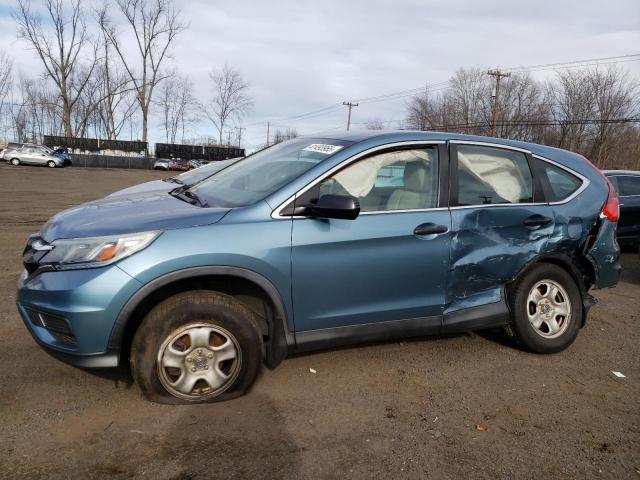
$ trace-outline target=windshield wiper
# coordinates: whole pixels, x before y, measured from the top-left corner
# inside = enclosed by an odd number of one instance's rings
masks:
[[[202,199],[196,194],[192,192],[185,189],[185,187],[179,187],[170,191],[169,194],[181,200],[193,205],[197,205],[204,208],[208,207],[208,203]]]
[[[184,182],[176,177],[171,177],[163,179],[163,181],[167,182],[176,183],[182,185],[184,184]]]

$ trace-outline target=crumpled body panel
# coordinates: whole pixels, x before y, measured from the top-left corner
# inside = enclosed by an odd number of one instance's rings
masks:
[[[619,249],[616,240],[615,224],[605,219],[599,220],[596,212],[586,215],[577,205],[541,205],[477,208],[452,209],[452,237],[446,313],[500,301],[504,286],[513,280],[528,266],[544,257],[566,258],[586,278],[587,287],[603,288],[615,286],[620,276]],[[533,215],[541,215],[553,220],[543,227],[531,228],[524,225],[523,221]],[[585,253],[586,242],[595,234],[596,238],[589,251]],[[589,267],[590,262],[593,266],[593,273]]]
[[[608,288],[615,287],[618,282],[620,276],[621,268],[619,261],[620,250],[616,238],[616,224],[611,222],[603,218],[601,226],[593,244],[587,253],[587,257],[593,266],[595,274],[594,283],[594,288]]]
[[[554,230],[554,222],[542,227],[534,228],[527,227],[521,222],[533,215],[548,215],[547,206],[532,205],[489,208],[472,208],[452,210],[452,235],[447,312],[500,301],[502,286],[512,278],[526,265],[546,250],[547,243]]]

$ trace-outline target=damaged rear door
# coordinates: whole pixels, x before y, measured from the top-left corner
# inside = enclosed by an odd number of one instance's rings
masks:
[[[455,141],[450,143],[451,173],[451,210],[452,220],[451,263],[448,287],[448,307],[444,314],[463,309],[501,301],[501,287],[510,280],[529,262],[545,250],[548,239],[554,229],[554,216],[550,206],[541,201],[540,188],[536,186],[529,162],[529,152],[509,147],[472,142]],[[448,319],[445,314],[445,328]]]

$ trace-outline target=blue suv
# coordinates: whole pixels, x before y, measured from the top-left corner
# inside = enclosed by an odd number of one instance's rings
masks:
[[[293,139],[254,154],[195,185],[112,196],[63,211],[29,239],[24,252],[25,269],[18,282],[17,306],[34,339],[57,358],[82,367],[112,367],[129,362],[135,380],[149,400],[167,403],[193,403],[226,400],[249,390],[263,363],[272,369],[290,353],[353,343],[501,327],[525,350],[541,353],[560,352],[574,341],[593,302],[588,289],[616,286],[620,270],[616,231],[619,209],[616,192],[606,178],[582,156],[560,149],[500,139],[427,132],[364,133]]]

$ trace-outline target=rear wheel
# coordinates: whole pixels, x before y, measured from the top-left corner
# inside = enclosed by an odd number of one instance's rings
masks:
[[[56,168],[56,166],[57,166],[55,162],[50,160],[50,161],[47,162],[47,166],[51,168]]]
[[[574,280],[570,274],[558,266],[549,264],[541,264],[530,271],[517,281],[511,293],[511,325],[518,343],[528,350],[539,353],[554,353],[565,349],[574,341],[579,331],[582,318],[582,304],[580,291]]]
[[[20,164],[20,160],[18,158],[14,158],[10,160],[10,163],[15,166],[21,165]]]
[[[221,293],[209,291],[195,291],[179,294],[160,303],[146,316],[134,337],[131,352],[132,375],[148,399],[161,403],[203,403],[227,400],[244,394],[252,385],[259,371],[263,356],[263,344],[253,313],[233,297]]]

